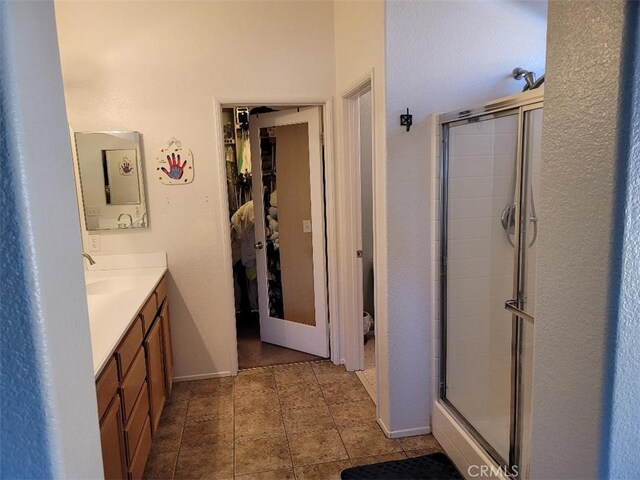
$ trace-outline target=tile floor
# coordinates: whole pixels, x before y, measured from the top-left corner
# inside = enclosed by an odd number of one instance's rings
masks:
[[[371,334],[364,346],[364,368],[363,373],[366,379],[371,386],[374,392],[377,390],[376,372],[375,361],[375,337]]]
[[[427,454],[442,450],[436,440],[430,435],[391,440],[385,437],[375,421],[375,407],[356,375],[326,361],[245,370],[235,377],[176,383],[172,396],[165,408],[145,471],[146,479],[215,479],[276,480],[339,479],[341,470],[349,467]]]
[[[255,315],[245,316],[238,314],[236,322],[237,334],[238,356],[239,369],[244,369],[302,362],[306,362],[322,360],[321,357],[267,343],[261,341],[259,321],[259,316]]]

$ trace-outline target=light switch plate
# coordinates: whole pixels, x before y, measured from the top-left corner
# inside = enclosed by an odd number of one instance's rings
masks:
[[[312,227],[311,220],[303,220],[303,233],[311,233],[312,229]]]
[[[90,252],[99,252],[100,250],[100,236],[98,235],[88,235],[88,244],[89,242],[88,248]]]

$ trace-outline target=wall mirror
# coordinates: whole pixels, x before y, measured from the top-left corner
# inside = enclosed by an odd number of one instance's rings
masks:
[[[78,187],[82,198],[82,207],[88,231],[136,228],[148,227],[144,183],[143,166],[138,132],[76,132],[74,136],[79,183]]]

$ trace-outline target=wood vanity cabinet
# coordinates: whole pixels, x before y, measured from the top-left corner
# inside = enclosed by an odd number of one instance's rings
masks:
[[[163,356],[162,327],[161,318],[155,321],[148,334],[145,340],[145,347],[149,388],[149,398],[151,421],[152,432],[156,433],[165,400]]]
[[[173,361],[165,278],[163,277],[136,316],[97,380],[96,387],[105,478],[135,480],[142,477],[151,446],[152,438],[157,429],[166,398],[170,395],[173,376]]]
[[[105,480],[126,478],[126,471],[122,424],[122,419],[120,407],[120,397],[116,394],[100,424],[100,432],[104,471]]]
[[[162,323],[163,350],[164,354],[164,365],[165,387],[165,393],[167,398],[171,395],[173,379],[173,362],[172,341],[170,331],[170,325],[169,310],[168,306],[169,302],[168,298],[166,298],[161,310],[160,316]]]

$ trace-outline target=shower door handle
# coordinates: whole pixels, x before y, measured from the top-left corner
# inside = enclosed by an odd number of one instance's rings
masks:
[[[514,299],[505,301],[505,309],[509,312],[530,322],[533,324],[534,322],[534,317],[520,309],[518,306],[518,301]]]

